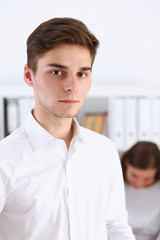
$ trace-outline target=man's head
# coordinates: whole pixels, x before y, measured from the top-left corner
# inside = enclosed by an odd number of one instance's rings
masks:
[[[77,115],[90,88],[91,84],[91,72],[93,63],[99,43],[95,36],[89,32],[86,26],[78,20],[70,18],[55,18],[41,24],[28,38],[27,45],[28,61],[24,68],[24,79],[28,86],[33,87],[35,99],[35,105],[34,114],[37,119],[42,122],[46,122],[46,118],[71,118]]]
[[[92,64],[93,64],[99,42],[96,38],[92,33],[90,33],[88,29],[84,23],[78,20],[71,18],[54,18],[44,22],[37,27],[29,37],[27,41],[27,63],[34,73],[36,72],[37,68],[37,63],[39,59],[40,58],[48,51],[62,44],[66,44],[79,45],[87,48],[89,51],[91,55],[92,60]]]

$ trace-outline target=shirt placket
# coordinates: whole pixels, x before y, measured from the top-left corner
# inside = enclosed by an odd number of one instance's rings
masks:
[[[75,202],[74,183],[73,173],[74,169],[73,168],[72,161],[74,161],[74,155],[76,151],[77,150],[73,147],[75,146],[71,146],[67,154],[66,161],[66,180],[67,184],[68,202],[68,209],[69,217],[70,235],[70,240],[77,240],[76,222],[76,218],[79,216],[76,216],[75,207]]]
[[[69,240],[75,239],[71,237],[71,232],[70,228],[72,225],[72,215],[74,215],[69,213],[73,211],[72,210],[71,208],[72,204],[70,198],[70,194],[72,187],[70,172],[70,167],[68,167],[68,163],[72,154],[67,149],[65,142],[63,140],[59,140],[58,138],[57,143],[57,149],[59,152],[60,156],[63,161],[64,173],[64,186],[66,190],[66,196],[61,196],[66,199],[65,205],[66,207],[66,216],[68,220],[68,222],[69,230],[68,228],[69,235],[64,237],[64,239]]]

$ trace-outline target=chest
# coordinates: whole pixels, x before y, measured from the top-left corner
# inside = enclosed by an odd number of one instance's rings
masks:
[[[38,154],[26,164],[26,161],[17,168],[18,173],[8,180],[9,181],[7,191],[8,195],[3,213],[10,212],[17,214],[23,214],[26,212],[31,212],[38,215],[45,213],[49,215],[53,214],[54,216],[60,209],[64,209],[71,205],[76,209],[79,205],[83,206],[84,213],[88,207],[86,203],[91,202],[94,210],[96,207],[104,209],[108,198],[108,191],[111,174],[105,163],[97,158],[94,154],[87,153],[86,151],[80,152],[73,151],[69,153],[59,152],[57,156],[51,152],[42,152],[41,155]]]

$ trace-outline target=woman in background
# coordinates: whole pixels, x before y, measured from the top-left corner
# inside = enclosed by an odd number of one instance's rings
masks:
[[[126,198],[126,205],[128,213],[128,220],[130,225],[137,240],[160,240],[160,152],[156,144],[149,142],[138,142],[130,149],[123,155],[121,161],[125,184]]]

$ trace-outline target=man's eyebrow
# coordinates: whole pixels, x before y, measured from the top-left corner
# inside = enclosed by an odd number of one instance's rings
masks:
[[[67,66],[55,63],[51,63],[46,66],[48,67],[55,67],[61,69],[67,70],[69,68]],[[80,69],[78,70],[83,71],[91,71],[92,68],[90,67],[80,67]]]
[[[91,71],[93,69],[90,67],[81,67],[80,70],[83,71]]]
[[[46,66],[48,67],[54,67],[67,70],[69,68],[67,66],[55,63],[51,63]]]

